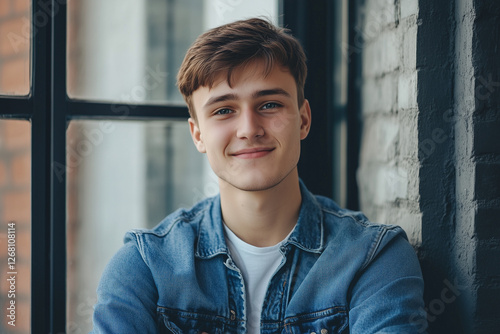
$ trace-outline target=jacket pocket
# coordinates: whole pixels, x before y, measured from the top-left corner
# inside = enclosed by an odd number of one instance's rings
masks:
[[[347,311],[342,307],[334,307],[319,311],[300,315],[299,315],[285,319],[284,329],[283,333],[290,334],[345,334],[349,332],[348,327],[348,320]]]
[[[204,333],[213,334],[232,334],[237,333],[236,322],[220,316],[169,309],[161,307],[158,310],[158,326],[160,329],[160,333],[171,334],[200,334]]]

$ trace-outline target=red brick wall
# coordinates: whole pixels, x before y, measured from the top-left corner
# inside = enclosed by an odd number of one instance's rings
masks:
[[[30,1],[26,0],[2,0],[0,3],[0,94],[6,94],[27,95],[29,92],[29,52],[30,40],[29,29],[30,31],[29,22]]]
[[[29,121],[0,119],[0,278],[0,333],[30,333],[31,234],[31,126]],[[29,53],[30,39],[29,32],[30,0],[0,0],[0,95],[27,95],[29,91]],[[15,223],[15,268],[8,268],[8,223]],[[11,300],[15,301],[15,327],[8,324],[8,307]],[[11,287],[7,280],[11,275],[7,272],[15,272],[15,297],[9,298],[9,291]]]
[[[30,310],[31,222],[31,151],[30,146],[31,134],[30,122],[18,120],[0,120],[0,277],[3,277],[0,281],[0,333],[29,333],[30,323]],[[8,266],[7,260],[8,240],[7,236],[8,224],[15,222],[15,268],[11,270]],[[15,327],[8,325],[7,308],[11,300],[15,301]],[[9,298],[10,286],[7,279],[10,271],[15,271],[15,298]]]

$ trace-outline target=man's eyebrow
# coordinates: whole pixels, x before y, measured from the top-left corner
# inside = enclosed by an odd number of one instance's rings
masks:
[[[274,89],[269,89],[261,90],[257,91],[252,94],[252,98],[256,98],[271,95],[281,95],[287,97],[291,97],[291,95],[286,91],[280,88],[272,88]],[[233,100],[237,100],[239,95],[231,93],[230,94],[226,94],[218,96],[211,97],[204,105],[204,109],[210,106],[211,105],[221,102]]]
[[[286,97],[291,97],[291,95],[286,91],[280,88],[273,88],[275,89],[271,89],[261,90],[256,92],[251,96],[254,98],[261,97],[269,95],[282,95]]]
[[[235,94],[234,94],[230,93],[232,94],[228,94],[217,96],[212,97],[204,104],[204,108],[205,108],[216,103],[221,102],[232,100],[235,100],[239,97]]]

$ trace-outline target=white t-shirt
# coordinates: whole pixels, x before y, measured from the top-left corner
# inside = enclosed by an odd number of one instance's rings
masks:
[[[240,270],[243,276],[246,292],[247,324],[248,334],[260,334],[260,320],[263,303],[269,282],[271,278],[282,261],[283,257],[279,250],[280,246],[288,239],[288,236],[281,242],[273,246],[267,247],[256,247],[245,242],[239,238],[225,225],[224,226],[226,233],[226,241],[233,259]]]

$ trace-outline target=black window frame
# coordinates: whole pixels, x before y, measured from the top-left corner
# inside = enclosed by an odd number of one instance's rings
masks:
[[[56,168],[66,165],[66,131],[68,123],[73,119],[132,119],[143,120],[188,118],[187,108],[171,105],[134,104],[132,109],[129,104],[106,103],[71,99],[67,96],[66,79],[66,65],[67,3],[61,0],[32,1],[31,12],[32,17],[47,16],[47,23],[32,26],[31,47],[31,88],[28,96],[10,96],[0,95],[0,119],[17,119],[30,121],[32,128],[31,140],[32,168],[31,215],[32,219],[31,282],[31,333],[66,333],[66,316],[67,292],[66,281],[66,185],[65,173],[57,175]],[[332,21],[341,17],[335,11],[331,1],[280,0],[281,21],[302,42],[309,57],[306,95],[313,107],[313,129],[310,137],[303,142],[299,173],[313,193],[332,197],[334,186],[333,166],[336,149],[332,144],[332,129],[335,121],[345,116],[345,111],[336,111],[329,96],[333,87],[332,73],[334,64],[332,53],[332,47],[340,47],[332,42]],[[349,167],[348,184],[350,208],[357,209],[357,187],[352,175],[357,165],[357,145],[359,128],[356,122],[352,122],[353,126],[349,127],[349,145],[355,145],[346,163]],[[356,87],[351,83],[355,78],[349,73],[349,100],[356,97]],[[356,121],[357,105],[348,116]],[[354,1],[349,1],[349,12],[354,11]],[[115,110],[128,110],[125,114]],[[47,14],[47,8],[51,9],[51,14]],[[319,58],[311,57],[319,54]]]

